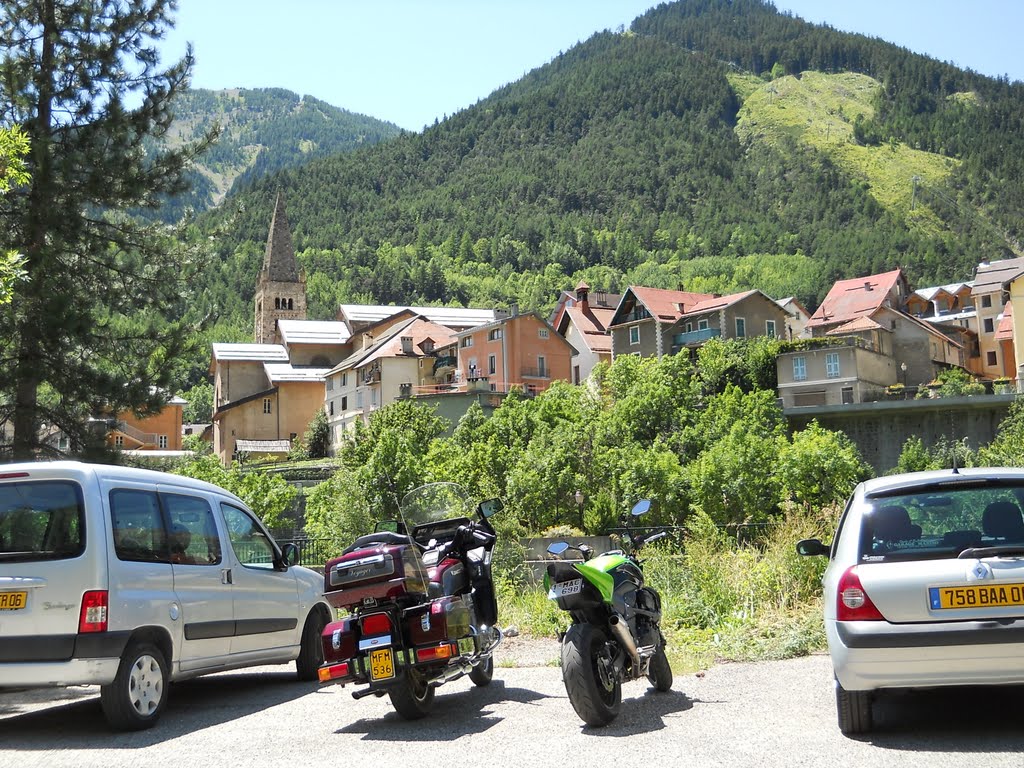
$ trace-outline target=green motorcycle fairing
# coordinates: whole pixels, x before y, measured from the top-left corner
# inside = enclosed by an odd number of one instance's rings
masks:
[[[576,569],[591,583],[597,588],[606,603],[612,603],[615,583],[612,571],[629,560],[624,556],[619,554],[603,554],[589,561],[576,564]]]

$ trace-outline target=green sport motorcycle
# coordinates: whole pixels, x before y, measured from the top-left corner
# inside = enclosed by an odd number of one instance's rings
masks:
[[[565,542],[553,542],[547,549],[551,555],[561,555],[570,548],[581,552],[584,562],[553,561],[548,564],[545,582],[549,597],[571,615],[572,623],[562,638],[561,661],[563,680],[572,706],[586,725],[603,726],[615,719],[621,707],[621,683],[646,677],[658,692],[671,689],[673,676],[665,651],[665,640],[660,630],[661,598],[654,589],[644,586],[642,566],[634,554],[642,545],[668,535],[661,532],[645,537],[626,535],[630,551],[614,550],[597,555],[585,544],[572,546]],[[650,507],[649,500],[641,500],[631,510],[634,517],[645,513]]]

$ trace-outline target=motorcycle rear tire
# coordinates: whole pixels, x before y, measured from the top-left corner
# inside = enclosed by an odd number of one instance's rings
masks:
[[[425,678],[420,674],[412,670],[407,670],[404,679],[391,686],[388,691],[391,702],[395,709],[404,719],[411,720],[421,719],[429,714],[435,694],[435,689],[427,683]]]
[[[470,679],[476,686],[481,687],[489,685],[493,678],[493,655],[485,661],[472,668],[469,674]]]
[[[658,692],[666,692],[671,689],[673,678],[673,674],[665,652],[664,643],[650,659],[647,677],[649,681]]]
[[[589,726],[604,726],[616,718],[621,707],[621,680],[611,677],[607,645],[608,639],[603,630],[590,624],[573,624],[565,634],[561,650],[562,673],[569,700],[579,717]]]

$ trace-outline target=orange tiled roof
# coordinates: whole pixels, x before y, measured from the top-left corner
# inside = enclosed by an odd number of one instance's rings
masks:
[[[848,322],[859,317],[870,316],[880,308],[890,296],[892,290],[901,278],[902,272],[898,269],[890,272],[870,276],[839,281],[835,283],[822,303],[813,314],[807,324],[809,328]]]
[[[1012,305],[1008,300],[1003,308],[1003,312],[994,336],[996,341],[1013,340],[1013,310]]]

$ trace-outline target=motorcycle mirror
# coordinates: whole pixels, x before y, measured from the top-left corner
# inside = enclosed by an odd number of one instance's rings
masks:
[[[638,516],[647,512],[650,507],[650,500],[646,499],[642,499],[635,504],[631,511],[632,516]]]
[[[547,552],[554,555],[560,555],[569,549],[569,545],[565,542],[552,542],[547,548]]]
[[[499,498],[491,498],[480,503],[478,509],[480,514],[484,519],[489,518],[504,508],[503,504]]]

